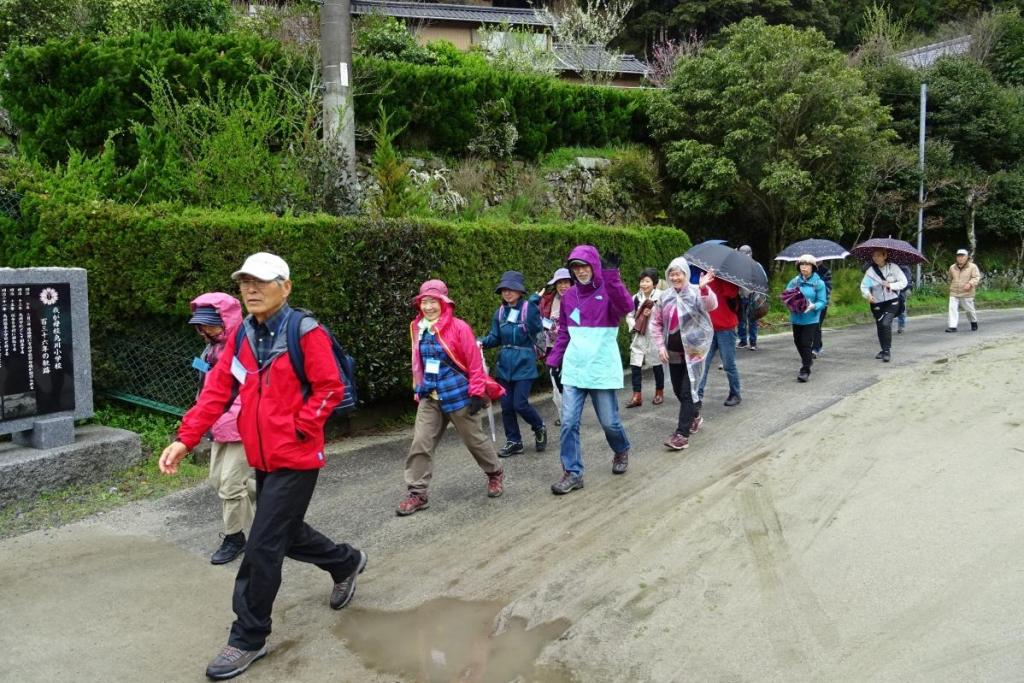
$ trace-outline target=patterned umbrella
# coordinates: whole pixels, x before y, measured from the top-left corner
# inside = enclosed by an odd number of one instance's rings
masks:
[[[870,262],[874,251],[882,248],[888,252],[888,261],[897,265],[904,265],[909,266],[928,261],[917,249],[907,242],[889,237],[890,238],[876,238],[870,239],[852,248],[850,253],[863,261]]]
[[[793,262],[797,261],[802,255],[809,254],[819,260],[826,260],[843,259],[851,253],[837,243],[827,239],[807,239],[792,244],[787,247],[775,257],[775,260]]]
[[[705,272],[714,269],[716,277],[734,284],[741,288],[760,293],[768,294],[768,279],[763,267],[746,254],[719,243],[705,242],[693,247],[683,255],[687,261]]]

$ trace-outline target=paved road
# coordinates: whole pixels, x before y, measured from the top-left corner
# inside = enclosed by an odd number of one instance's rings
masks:
[[[610,453],[591,413],[583,426],[587,488],[563,498],[547,490],[560,473],[557,450],[510,459],[505,497],[487,500],[484,477],[452,435],[439,450],[430,510],[400,519],[392,511],[403,493],[401,469],[411,434],[341,443],[324,472],[307,519],[325,533],[365,548],[371,560],[352,607],[336,614],[325,606],[330,583],[319,570],[289,562],[276,607],[272,654],[245,675],[251,681],[535,680],[539,681],[828,680],[1004,680],[1021,678],[1021,603],[1019,534],[1005,503],[1024,481],[1021,466],[968,469],[961,489],[947,481],[948,494],[981,503],[947,533],[939,555],[928,525],[903,527],[903,501],[921,520],[944,519],[945,493],[927,505],[919,498],[935,481],[902,488],[893,484],[933,462],[929,448],[950,456],[971,451],[971,438],[943,441],[936,434],[957,425],[943,390],[1002,405],[1018,405],[1016,360],[1024,311],[984,312],[980,332],[947,335],[941,316],[912,318],[907,333],[895,339],[892,364],[877,362],[873,326],[825,331],[825,351],[807,385],[795,382],[799,361],[788,333],[763,337],[758,352],[738,351],[744,402],[734,409],[721,406],[728,391],[724,373],[713,368],[705,401],[706,425],[684,453],[668,453],[660,444],[674,427],[677,402],[622,412],[635,450],[628,475],[612,477]],[[0,648],[4,680],[196,680],[227,635],[233,567],[212,567],[205,561],[216,543],[219,513],[213,492],[201,487],[58,529],[0,541]],[[1005,387],[932,387],[927,401],[913,401],[938,368],[989,356],[1007,367]],[[986,431],[995,452],[1012,441],[1013,419]],[[841,428],[844,423],[864,424],[862,438]],[[550,400],[538,401],[547,420],[555,418]],[[985,544],[985,538],[1009,542],[1002,551]],[[838,531],[848,513],[859,523]],[[978,590],[988,597],[980,604],[969,597]],[[968,570],[947,575],[943,564]],[[997,587],[976,584],[994,575]],[[495,622],[500,636],[487,638]]]

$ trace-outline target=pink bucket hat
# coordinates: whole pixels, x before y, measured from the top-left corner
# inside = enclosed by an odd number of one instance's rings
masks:
[[[418,306],[421,300],[425,297],[432,297],[448,304],[454,306],[454,301],[448,297],[448,286],[441,279],[430,279],[421,284],[418,295],[413,300],[413,305]]]

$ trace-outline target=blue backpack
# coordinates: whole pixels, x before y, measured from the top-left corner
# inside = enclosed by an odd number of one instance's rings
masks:
[[[332,415],[337,416],[347,415],[355,411],[358,403],[358,392],[355,377],[355,361],[326,326],[318,322],[330,340],[334,357],[344,389],[343,400],[332,410]],[[312,391],[304,368],[304,356],[300,342],[300,330],[303,319],[315,317],[310,311],[295,308],[286,323],[286,339],[289,358],[303,391],[304,401]],[[238,329],[236,336],[235,354],[237,355],[246,334],[244,322]]]

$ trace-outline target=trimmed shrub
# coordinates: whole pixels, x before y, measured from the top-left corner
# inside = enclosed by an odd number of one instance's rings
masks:
[[[189,209],[171,205],[132,207],[101,202],[72,205],[31,197],[23,201],[23,221],[0,220],[0,261],[11,266],[74,266],[88,269],[95,376],[98,385],[110,387],[118,381],[109,362],[109,346],[139,328],[183,330],[190,299],[205,291],[231,289],[230,275],[248,254],[265,249],[282,255],[291,265],[295,287],[291,303],[314,310],[358,360],[359,385],[368,400],[403,394],[409,386],[409,345],[407,331],[412,312],[409,303],[423,280],[438,276],[448,283],[459,314],[482,332],[499,301],[492,289],[504,269],[520,269],[532,289],[540,289],[577,243],[589,243],[621,254],[627,284],[643,266],[662,266],[691,246],[685,232],[664,228],[615,228],[586,224],[500,226],[408,219],[379,221],[318,215],[280,218],[270,214]]]
[[[512,123],[520,133],[515,150],[522,157],[535,158],[544,152],[559,147],[577,145],[604,145],[615,142],[644,141],[648,139],[646,110],[649,94],[643,90],[574,85],[549,77],[518,73],[470,63],[458,68],[416,65],[395,61],[363,58],[355,61],[357,93],[356,120],[371,120],[381,104],[400,120],[410,122],[399,143],[412,148],[428,148],[437,153],[462,154],[478,131],[477,114],[489,103],[503,98],[512,114]]]

